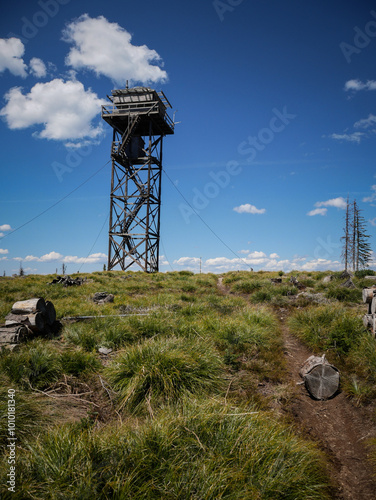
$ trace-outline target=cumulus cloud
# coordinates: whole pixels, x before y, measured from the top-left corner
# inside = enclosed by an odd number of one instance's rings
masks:
[[[317,208],[312,210],[307,213],[308,216],[313,216],[318,215],[325,216],[327,213],[327,208]]]
[[[0,73],[9,70],[14,76],[20,76],[24,79],[27,75],[27,66],[24,62],[22,56],[24,55],[25,49],[24,45],[20,39],[12,37],[7,39],[0,39]]]
[[[31,72],[34,76],[38,78],[42,78],[46,76],[47,72],[47,70],[46,66],[42,60],[34,57],[30,61],[30,68]]]
[[[248,204],[243,204],[237,207],[234,207],[233,210],[238,213],[261,214],[264,214],[266,211],[266,209],[259,209],[257,208],[253,205],[246,203]]]
[[[0,116],[4,116],[10,129],[22,129],[42,124],[42,130],[35,135],[40,138],[59,140],[90,138],[95,138],[102,132],[102,125],[93,126],[92,121],[100,111],[100,105],[106,102],[98,98],[96,94],[90,90],[86,90],[81,82],[75,81],[64,81],[60,79],[55,79],[49,82],[35,84],[29,93],[24,95],[20,87],[11,88],[5,96],[7,103],[0,111]]]
[[[315,207],[336,207],[341,209],[345,209],[347,208],[347,204],[346,200],[342,197],[338,197],[336,198],[330,199],[326,201],[318,202],[315,203]]]
[[[6,249],[1,249],[0,247],[0,254],[4,255],[9,253],[10,252]]]
[[[365,134],[361,132],[353,132],[355,133],[347,134],[340,134],[334,133],[330,135],[331,138],[336,140],[340,140],[350,142],[354,142],[359,144],[362,138]]]
[[[268,256],[272,259],[278,259],[280,258],[278,254],[277,253],[273,253]]]
[[[161,58],[155,50],[149,49],[146,45],[136,46],[131,43],[132,35],[116,23],[112,23],[102,16],[91,18],[88,14],[84,14],[67,26],[63,33],[63,40],[73,45],[66,59],[66,64],[75,69],[88,69],[94,71],[97,76],[104,75],[120,84],[125,84],[126,80],[143,83],[163,81],[167,80],[167,73],[154,63],[161,63]]]
[[[91,264],[95,263],[104,262],[107,260],[107,255],[103,253],[94,253],[96,254],[92,254],[87,257],[67,256],[66,256],[62,259],[64,263],[70,263],[83,264],[83,263],[87,264]]]
[[[89,264],[92,263],[104,262],[107,258],[106,254],[102,253],[98,253],[92,254],[87,257],[69,256],[65,256],[56,251],[52,251],[39,257],[31,255],[28,255],[24,258],[16,257],[12,260],[30,262],[34,261],[37,262],[49,262],[58,261],[66,263],[74,263],[78,264],[85,263]]]
[[[175,265],[184,266],[195,266],[200,263],[200,258],[196,257],[182,257],[177,260],[172,261]]]
[[[363,90],[376,90],[376,81],[372,80],[368,80],[368,81],[363,83],[363,82],[358,79],[354,79],[347,81],[345,84],[344,90],[347,91],[351,91],[355,92]]]
[[[39,262],[50,262],[54,261],[59,260],[63,257],[60,253],[52,251],[53,252],[51,252],[40,257],[38,257],[31,255],[26,256],[23,260],[26,262],[36,261]]]
[[[8,224],[2,224],[4,225],[0,225],[0,231],[9,231],[11,230],[11,226]]]

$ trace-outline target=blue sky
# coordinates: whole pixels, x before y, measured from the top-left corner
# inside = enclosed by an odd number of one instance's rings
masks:
[[[0,124],[2,137],[0,199],[0,273],[17,273],[21,264],[27,273],[50,273],[66,264],[68,273],[99,271],[107,261],[111,130],[100,118],[100,107],[112,89],[124,87],[126,80],[165,91],[177,122],[174,136],[165,138],[161,222],[160,271],[191,269],[198,272],[201,258],[203,271],[218,273],[234,269],[307,270],[341,269],[341,241],[346,196],[358,201],[375,249],[376,223],[376,145],[376,6],[369,1],[296,1],[206,0],[145,2],[82,0],[26,0],[3,5],[0,27]]]

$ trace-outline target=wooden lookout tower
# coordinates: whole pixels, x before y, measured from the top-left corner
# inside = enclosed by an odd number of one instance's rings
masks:
[[[102,106],[102,117],[113,129],[113,137],[111,153],[112,164],[111,187],[111,198],[109,230],[108,271],[118,266],[124,271],[136,262],[144,272],[157,272],[159,267],[160,212],[161,196],[162,152],[163,136],[174,133],[174,124],[166,112],[171,105],[163,93],[146,87],[136,87],[114,90],[108,97],[112,104]]]

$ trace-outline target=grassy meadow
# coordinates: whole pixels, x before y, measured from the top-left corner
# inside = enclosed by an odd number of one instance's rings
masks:
[[[343,389],[356,405],[374,404],[376,397],[376,342],[363,327],[362,316],[367,312],[361,296],[362,287],[370,285],[361,273],[353,278],[356,288],[348,290],[337,272],[327,284],[323,279],[328,273],[305,273],[231,272],[223,275],[224,294],[218,286],[218,275],[182,271],[156,274],[110,272],[100,272],[79,276],[88,278],[82,286],[64,288],[61,284],[49,285],[54,276],[0,277],[0,320],[1,324],[16,301],[40,296],[54,303],[62,329],[55,337],[30,339],[11,352],[0,352],[0,497],[16,499],[209,499],[272,500],[285,499],[324,500],[331,497],[324,454],[293,425],[286,410],[293,389],[286,376],[280,320],[281,311],[288,316],[289,329],[316,354],[326,353],[329,360],[339,367],[344,376]],[[9,388],[15,389],[17,451],[16,494],[7,491],[8,456],[7,402]],[[114,303],[96,304],[92,301],[94,292],[114,293]],[[99,316],[93,320],[80,321],[64,320],[74,316]],[[301,291],[289,281],[291,274],[306,288]],[[273,284],[270,278],[282,278],[282,283]]]

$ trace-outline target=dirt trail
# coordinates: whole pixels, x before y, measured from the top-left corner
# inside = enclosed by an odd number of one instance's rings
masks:
[[[297,421],[314,440],[318,442],[329,458],[329,473],[337,490],[332,493],[334,498],[344,500],[376,500],[376,482],[373,469],[367,459],[368,453],[365,442],[376,434],[375,425],[361,409],[353,407],[342,392],[330,400],[326,401],[317,401],[311,398],[303,385],[295,385],[295,396],[291,404],[290,410]],[[282,325],[285,343],[285,353],[289,378],[295,384],[300,382],[299,369],[306,359],[312,354],[300,341],[290,334],[283,320]]]
[[[342,392],[330,400],[326,401],[316,401],[310,397],[304,385],[298,385],[302,380],[299,374],[299,369],[308,357],[313,354],[295,337],[290,333],[286,321],[286,316],[279,317],[284,338],[284,351],[287,367],[287,376],[294,388],[294,396],[287,409],[292,415],[299,426],[316,442],[325,453],[328,458],[328,471],[333,483],[333,499],[340,500],[376,500],[376,480],[375,471],[368,460],[367,440],[376,436],[376,426],[374,421],[364,409],[354,407]],[[220,292],[224,294],[230,293],[230,289],[222,283],[222,277],[219,277],[217,285]]]

